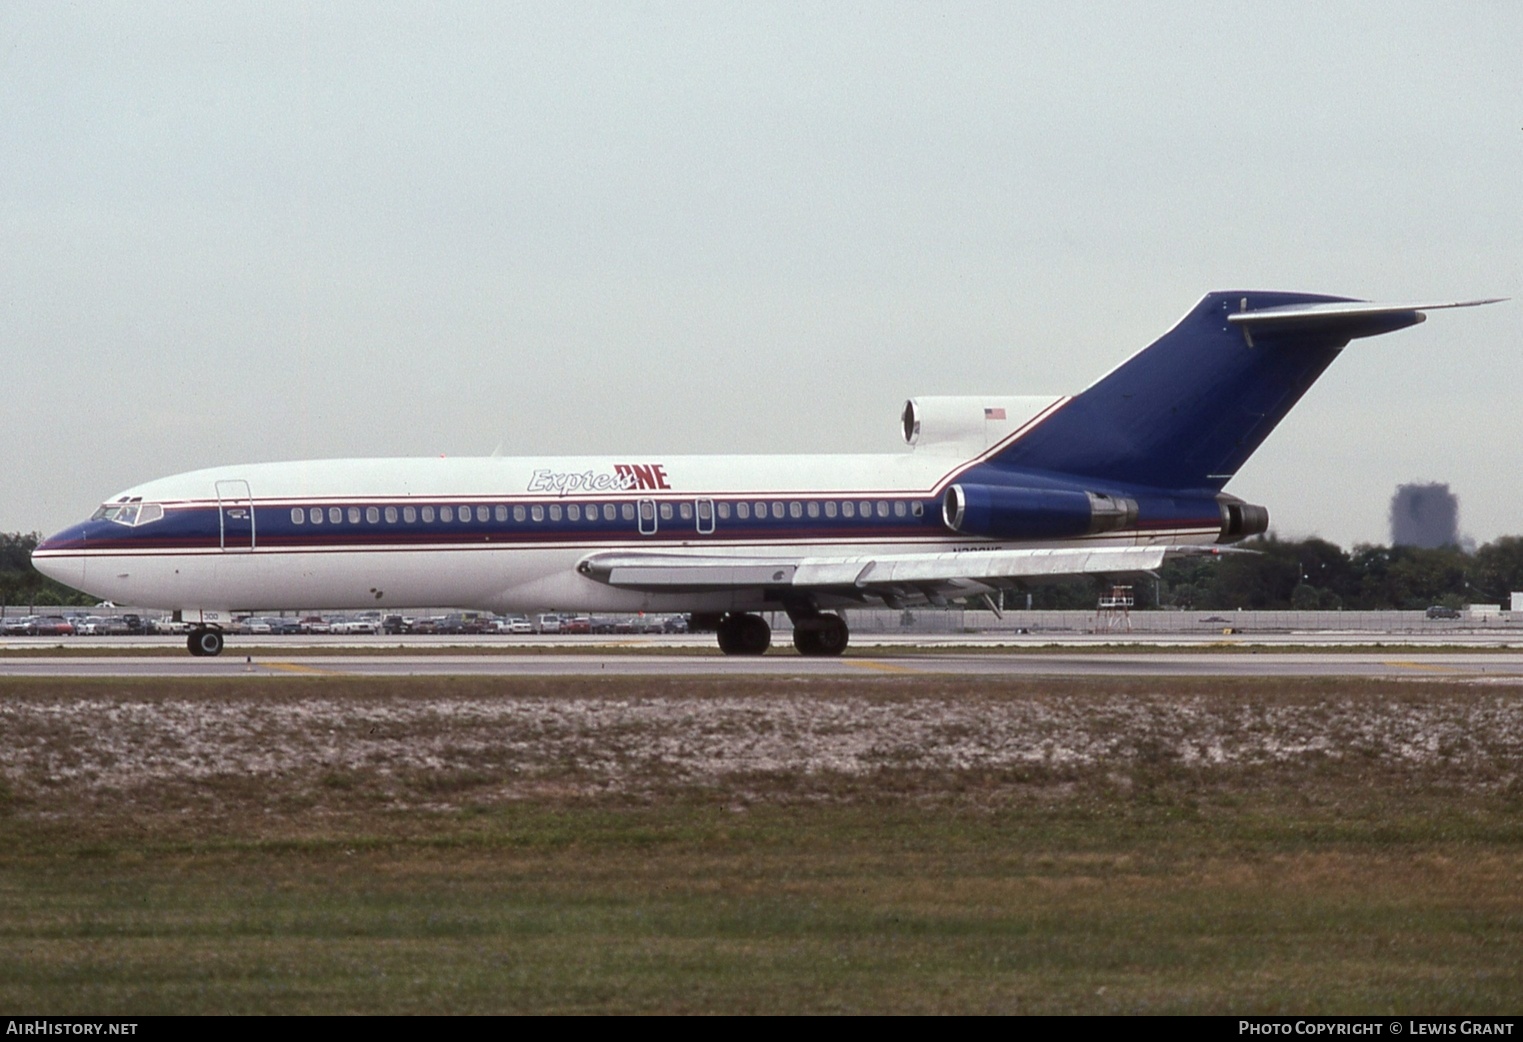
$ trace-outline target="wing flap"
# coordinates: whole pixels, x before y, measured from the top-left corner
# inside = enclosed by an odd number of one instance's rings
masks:
[[[1155,570],[1170,556],[1219,552],[1219,548],[1194,546],[1107,547],[1051,548],[842,557],[732,558],[704,555],[605,553],[589,555],[577,565],[581,574],[610,586],[652,592],[767,588],[872,590],[971,581],[1053,577],[1072,575],[1145,572]]]

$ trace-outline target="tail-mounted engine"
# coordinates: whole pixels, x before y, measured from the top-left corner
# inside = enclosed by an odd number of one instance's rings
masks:
[[[955,483],[947,489],[943,499],[943,519],[948,528],[964,535],[1006,539],[1037,539],[1081,536],[1109,531],[1134,524],[1138,516],[1138,504],[1132,499],[1076,490],[1019,488]]]
[[[1217,497],[1222,523],[1217,542],[1222,544],[1233,543],[1267,531],[1269,520],[1268,509],[1263,506],[1250,504],[1234,496],[1222,494]]]
[[[1050,396],[921,396],[906,401],[900,416],[900,428],[904,441],[917,453],[971,457],[1003,441],[1061,400]]]

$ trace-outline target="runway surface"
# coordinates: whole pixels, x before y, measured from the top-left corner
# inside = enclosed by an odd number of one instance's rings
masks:
[[[1130,651],[993,653],[979,650],[902,653],[834,659],[811,659],[782,654],[751,658],[712,655],[600,653],[377,655],[226,654],[219,658],[54,656],[0,659],[0,677],[128,677],[467,676],[735,676],[760,677],[939,676],[1058,676],[1403,677],[1430,679],[1475,679],[1523,682],[1523,652],[1462,650],[1407,653],[1397,647],[1374,651]]]

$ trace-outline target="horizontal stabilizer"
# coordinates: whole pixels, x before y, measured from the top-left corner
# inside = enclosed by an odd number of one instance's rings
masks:
[[[1240,302],[1241,310],[1226,315],[1228,323],[1251,330],[1338,330],[1352,337],[1374,335],[1401,326],[1419,323],[1425,320],[1424,311],[1479,306],[1500,302],[1505,298],[1478,299],[1466,301],[1381,304],[1363,301],[1341,301],[1282,305],[1254,309],[1250,307],[1251,297],[1244,297]]]

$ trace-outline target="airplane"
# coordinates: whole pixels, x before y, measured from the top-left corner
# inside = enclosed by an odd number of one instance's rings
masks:
[[[884,605],[896,608],[970,599],[996,607],[992,594],[1055,577],[1146,575],[1174,556],[1212,553],[1268,529],[1268,511],[1222,489],[1348,342],[1416,325],[1433,309],[1478,306],[1495,300],[1389,304],[1307,293],[1232,291],[1207,293],[1170,331],[1076,396],[922,396],[906,401],[899,421],[907,452],[873,455],[346,459],[220,466],[150,481],[113,496],[87,519],[45,539],[32,554],[36,568],[60,582],[114,602],[175,611],[193,655],[217,656],[235,612],[446,605],[498,612],[573,611],[691,613],[695,629],[713,629],[724,654],[759,655],[770,647],[772,630],[760,612],[786,612],[797,651],[810,656],[840,655],[850,639],[842,608]]]

